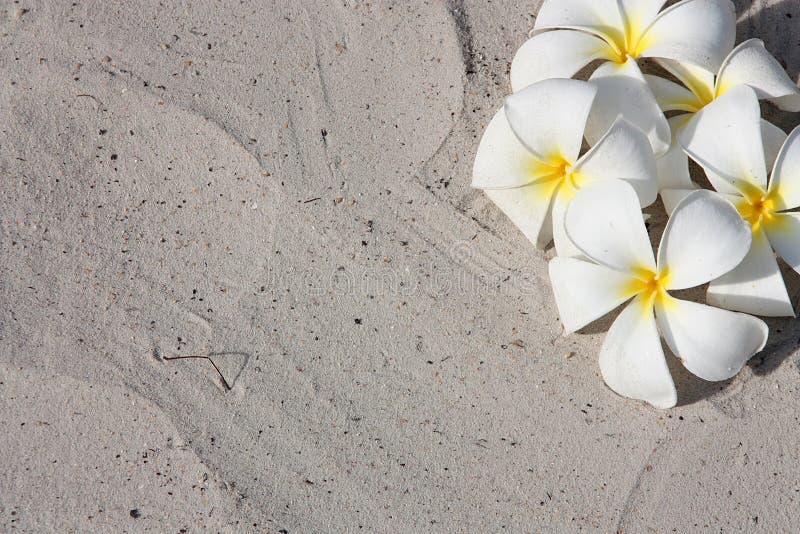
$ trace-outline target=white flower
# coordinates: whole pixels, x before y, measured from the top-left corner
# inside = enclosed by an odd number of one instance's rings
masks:
[[[789,111],[800,111],[800,89],[794,84],[780,65],[765,49],[762,40],[751,39],[738,45],[726,58],[716,75],[701,68],[671,60],[659,60],[660,64],[683,83],[685,87],[660,77],[649,75],[645,76],[662,110],[666,112],[685,112],[669,120],[673,135],[673,143],[668,153],[659,160],[659,179],[660,189],[688,188],[691,182],[686,155],[674,139],[678,131],[686,126],[700,110],[733,88],[742,85],[747,85],[754,89],[759,98],[770,100],[782,109]],[[783,134],[781,130],[763,120],[762,129],[764,137],[778,138]]]
[[[706,380],[725,380],[735,375],[749,358],[764,347],[769,332],[765,322],[751,316],[673,298],[669,292],[698,286],[718,277],[734,268],[748,252],[751,240],[750,229],[728,201],[711,191],[694,191],[677,206],[664,232],[656,261],[643,222],[635,192],[625,182],[610,180],[588,185],[576,194],[567,212],[566,227],[571,239],[591,261],[557,257],[550,262],[550,275],[557,304],[566,333],[574,332],[611,311],[626,301],[633,299],[615,320],[605,338],[599,358],[602,375],[609,387],[623,396],[647,401],[657,407],[666,408],[676,405],[677,397],[660,341],[659,330],[669,346],[689,371]]]
[[[693,114],[712,102],[733,88],[742,85],[747,85],[754,89],[759,98],[770,100],[780,108],[789,111],[800,111],[800,90],[792,81],[778,62],[765,48],[763,42],[758,39],[750,39],[737,46],[727,57],[716,74],[697,67],[670,60],[659,60],[660,64],[683,83],[685,87],[660,77],[649,75],[645,76],[663,111],[681,111]]]
[[[539,82],[509,97],[487,127],[477,152],[473,175],[473,187],[481,189],[496,203],[533,243],[542,248],[554,239],[558,255],[573,255],[577,253],[566,236],[563,223],[566,207],[577,189],[590,181],[614,178],[624,179],[632,184],[639,196],[640,207],[650,205],[657,196],[656,164],[649,144],[643,133],[623,119],[618,120],[588,152],[580,157],[586,122],[597,91],[592,85],[581,81],[565,79],[553,79]]]
[[[647,134],[656,155],[662,155],[670,147],[670,136],[667,124],[636,62],[640,58],[663,58],[683,62],[716,72],[735,43],[735,10],[730,0],[684,0],[662,11],[666,0],[546,0],[538,13],[534,29],[537,33],[520,48],[513,61],[511,71],[512,88],[515,92],[540,80],[551,78],[570,78],[596,59],[606,61],[589,79],[600,89],[595,111],[587,128],[587,139],[591,142],[599,137],[620,113]]]
[[[766,316],[795,316],[794,310],[773,250],[795,270],[800,272],[800,213],[787,211],[800,207],[800,127],[788,137],[778,129],[764,130],[756,93],[747,86],[738,86],[701,110],[693,121],[678,134],[679,141],[688,154],[703,167],[710,182],[717,192],[734,203],[743,219],[750,225],[753,236],[752,248],[738,267],[710,284],[707,297],[709,302],[720,307]],[[661,192],[668,211],[691,191],[685,189],[668,189]],[[766,171],[773,168],[769,183]]]

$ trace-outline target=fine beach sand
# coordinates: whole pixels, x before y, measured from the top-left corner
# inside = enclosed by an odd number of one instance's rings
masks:
[[[470,188],[472,161],[482,130],[509,91],[508,64],[532,27],[538,1],[164,0],[18,0],[0,10],[0,531],[450,532],[596,531],[601,532],[797,532],[800,528],[800,328],[794,320],[772,320],[768,346],[732,382],[704,384],[671,361],[679,392],[679,407],[664,412],[614,395],[599,378],[597,355],[608,321],[565,339],[545,274],[551,251],[537,252],[484,195]],[[737,0],[739,39],[760,36],[796,81],[800,72],[800,4],[795,0]],[[178,355],[211,355],[232,388],[227,390],[208,360],[163,360]],[[787,131],[800,124],[800,116],[769,111],[769,117]],[[800,294],[799,275],[787,274],[794,301]],[[656,206],[651,230],[664,228]]]

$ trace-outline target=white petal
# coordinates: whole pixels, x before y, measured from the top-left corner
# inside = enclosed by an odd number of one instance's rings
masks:
[[[774,57],[765,49],[764,44],[760,39],[750,39],[737,46],[726,59],[720,71],[717,81],[716,95],[721,95],[733,87],[740,85],[748,85],[755,90],[760,99],[773,99],[783,97],[791,97],[785,101],[790,103],[792,95],[796,99],[800,95],[800,91]]]
[[[648,140],[640,130],[624,119],[619,118],[602,139],[576,163],[573,171],[590,180],[605,179],[621,179],[632,185],[640,200],[641,207],[647,207],[655,201],[658,191],[658,181],[655,158]]]
[[[780,211],[800,207],[800,126],[794,130],[789,135],[776,159],[769,188],[770,195],[776,202],[776,210]]]
[[[571,163],[576,161],[581,148],[586,122],[596,94],[596,89],[590,84],[578,80],[552,79],[536,83],[507,98],[505,104],[505,112],[512,129],[522,143],[542,161],[548,162],[560,159],[567,159]]]
[[[653,314],[652,306],[641,297],[637,297],[621,313],[611,326],[603,343],[599,360],[601,372],[605,382],[613,390],[623,396],[648,402],[657,408],[671,408],[677,403],[677,394],[667,366]]]
[[[694,93],[684,87],[662,77],[651,75],[645,75],[645,78],[658,103],[661,110],[665,112],[672,111],[684,111],[694,113],[703,107],[702,103]]]
[[[472,186],[481,189],[503,189],[523,186],[543,178],[553,173],[553,168],[542,163],[522,144],[513,132],[506,118],[504,110],[500,109],[496,114],[486,129],[478,148],[473,169],[473,179]]]
[[[666,0],[619,0],[620,11],[630,27],[634,31],[631,33],[639,33],[648,27],[656,19],[659,12],[666,2]]]
[[[625,182],[617,180],[602,180],[587,184],[578,191],[569,206],[566,218],[566,230],[572,242],[590,258],[597,262],[620,271],[628,272],[633,269],[655,269],[654,257],[642,215],[639,200],[633,188]]]
[[[597,264],[574,258],[555,257],[549,264],[549,274],[560,317],[565,330],[565,335],[577,331],[613,310],[632,296],[627,289],[630,284],[630,276]]]
[[[603,136],[620,115],[645,133],[650,141],[654,153],[658,156],[663,155],[670,147],[670,135],[669,126],[653,94],[635,61],[629,58],[627,62],[623,64],[608,62],[600,66],[590,78],[590,83],[596,86],[598,91],[592,111],[586,126],[586,139],[593,145]]]
[[[717,72],[723,61],[735,44],[736,21],[735,8],[731,0],[684,0],[662,12],[645,33],[637,47],[642,57],[653,57],[666,58],[693,64],[712,72]]]
[[[786,133],[781,129],[762,119],[760,124],[764,150],[765,166],[768,170],[772,168],[781,149],[787,137]],[[741,193],[726,179],[714,173],[712,170],[705,168],[704,171],[712,186],[718,192],[729,195],[737,195],[741,196]]]
[[[677,206],[687,197],[700,188],[692,184],[693,187],[689,189],[664,189],[660,192],[662,200],[664,204],[665,210],[669,217],[671,216]]]
[[[716,71],[712,72],[692,64],[673,60],[660,58],[656,62],[674,76],[684,85],[703,103],[707,103],[713,100],[715,96],[715,79]]]
[[[610,41],[614,40],[619,41],[624,37],[624,27],[616,0],[546,0],[539,10],[536,17],[535,30],[539,31],[547,29],[564,28],[578,29],[592,33]]]
[[[776,253],[791,267],[796,271],[800,273],[800,213],[795,213],[776,214],[773,220],[765,228],[771,244]]]
[[[658,263],[659,271],[667,269],[669,274],[668,290],[676,290],[695,287],[717,278],[730,271],[740,263],[750,249],[752,237],[750,225],[743,220],[732,203],[715,193],[705,190],[698,190],[687,196],[675,209],[665,228],[659,250]]]
[[[537,248],[543,249],[552,239],[552,230],[549,222],[552,196],[558,184],[557,181],[549,181],[513,189],[493,190],[485,190],[486,194],[509,218]]]
[[[764,146],[765,160],[767,169],[773,169],[782,148],[788,139],[787,134],[779,127],[767,121],[762,119],[761,124],[762,138]]]
[[[671,217],[676,207],[688,196],[701,188],[696,184],[693,181],[689,189],[666,189],[661,191],[662,199],[665,205],[665,210],[670,217]],[[744,198],[740,195],[732,195],[717,193],[722,197],[726,199],[735,206]]]
[[[795,94],[785,96],[771,99],[772,102],[779,108],[786,111],[793,112],[800,112],[800,95]]]
[[[583,257],[582,253],[572,241],[566,232],[565,221],[567,209],[575,193],[568,189],[566,185],[562,185],[554,197],[552,211],[552,218],[553,240],[557,255],[561,257]]]
[[[742,197],[742,193],[735,187],[731,184],[729,180],[718,175],[708,168],[703,168],[704,172],[714,190],[725,195]]]
[[[768,327],[763,321],[749,315],[729,311],[691,302],[670,298],[665,301],[658,301],[656,305],[656,314],[661,332],[672,351],[680,358],[687,369],[700,378],[710,381],[719,381],[728,379],[736,375],[751,356],[763,349],[768,337]]]
[[[731,271],[710,283],[707,293],[707,303],[721,308],[763,316],[779,317],[784,316],[794,317],[794,310],[772,248],[762,228],[754,235],[750,251],[741,263]]]
[[[600,59],[613,57],[613,51],[606,42],[599,38],[579,31],[569,30],[556,30],[538,34],[525,42],[517,52],[512,62],[510,75],[513,92],[517,92],[532,84],[542,80],[553,78],[571,78],[592,61]]]
[[[766,189],[766,169],[761,131],[760,106],[753,90],[746,86],[739,86],[731,90],[701,110],[678,134],[678,140],[690,156],[707,170],[740,189],[750,184]]]
[[[687,189],[694,188],[690,175],[688,157],[677,140],[677,133],[692,117],[692,115],[684,114],[672,118],[668,120],[672,135],[671,145],[668,151],[662,156],[656,160],[659,185],[659,189]]]

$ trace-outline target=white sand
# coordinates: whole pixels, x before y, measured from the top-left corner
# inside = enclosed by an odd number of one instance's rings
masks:
[[[800,366],[797,322],[772,320],[769,348],[729,384],[702,384],[675,366],[681,406],[665,413],[618,397],[599,378],[596,357],[605,326],[563,339],[546,276],[547,253],[537,252],[484,196],[469,188],[472,159],[483,128],[508,91],[508,64],[530,28],[539,2],[294,0],[290,1],[19,1],[0,10],[0,531],[96,530],[325,532],[498,531],[798,531],[800,527]],[[800,69],[800,7],[796,0],[740,1],[740,38],[761,36],[796,80]],[[164,361],[162,357],[211,353],[233,388],[227,392],[207,360]],[[786,130],[799,124],[796,115],[770,114]]]

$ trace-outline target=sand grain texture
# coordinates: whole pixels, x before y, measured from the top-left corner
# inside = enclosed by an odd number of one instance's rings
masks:
[[[667,413],[618,398],[602,384],[595,361],[604,326],[564,339],[547,281],[545,264],[553,252],[537,253],[485,197],[469,188],[472,159],[483,129],[508,91],[508,64],[531,27],[539,2],[431,1],[363,2],[339,1],[105,1],[12,3],[0,9],[0,507],[0,531],[57,530],[339,532],[656,531],[704,529],[771,532],[800,530],[798,327],[791,321],[772,321],[769,349],[729,384],[703,384],[675,367],[682,405]],[[761,36],[796,80],[800,70],[800,6],[794,0],[740,2],[739,38]],[[227,392],[208,361],[164,361],[163,356],[211,354],[233,388]],[[769,116],[787,130],[797,125],[797,117],[773,112]]]

